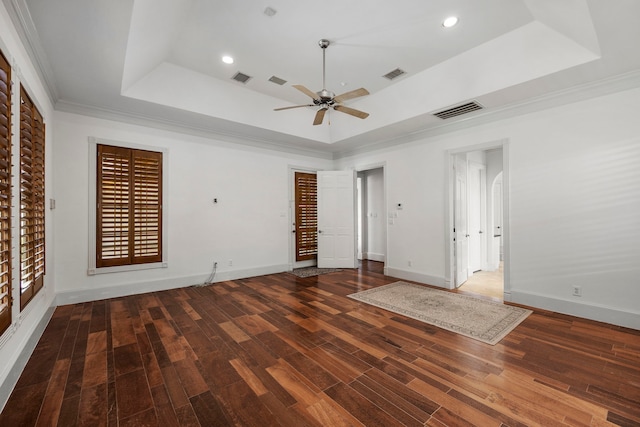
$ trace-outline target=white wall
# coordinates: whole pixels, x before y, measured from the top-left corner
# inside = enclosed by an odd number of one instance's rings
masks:
[[[218,262],[217,280],[286,271],[289,263],[289,165],[330,170],[332,161],[246,148],[224,142],[65,113],[55,112],[56,151],[53,171],[56,184],[56,233],[67,238],[57,240],[54,250],[57,254],[56,288],[59,304],[203,283],[209,275],[214,261]],[[140,144],[168,149],[168,167],[169,185],[163,192],[168,201],[168,210],[165,214],[168,225],[168,268],[87,276],[88,261],[89,171],[88,137]]]
[[[404,207],[393,225],[388,226],[387,270],[390,274],[442,286],[445,278],[445,175],[446,151],[507,139],[509,143],[510,213],[510,280],[512,301],[632,327],[640,328],[640,214],[640,89],[634,89],[429,138],[340,160],[339,167],[355,167],[385,161],[388,212],[394,212],[396,203],[403,202]],[[583,297],[572,297],[572,285],[582,286]],[[407,260],[413,260],[412,267],[408,267]]]
[[[56,268],[55,251],[46,250],[44,287],[27,306],[24,311],[20,312],[19,225],[19,146],[20,86],[24,86],[43,117],[46,126],[45,143],[45,171],[51,171],[54,145],[52,127],[53,108],[46,92],[21,43],[5,8],[4,3],[0,3],[0,49],[12,67],[12,85],[13,175],[13,219],[12,223],[13,251],[12,291],[13,295],[12,324],[0,339],[0,408],[4,405],[28,358],[52,314],[51,306],[55,296],[53,279]],[[45,213],[45,240],[48,250],[56,243],[51,211],[47,209]],[[51,174],[45,174],[45,199],[53,198],[53,182]]]

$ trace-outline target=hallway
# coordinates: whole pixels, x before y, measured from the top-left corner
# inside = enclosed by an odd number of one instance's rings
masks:
[[[503,262],[501,262],[499,268],[494,271],[479,271],[470,276],[466,282],[457,289],[460,291],[467,292],[486,296],[499,301],[503,301],[503,293],[504,289],[503,276]]]

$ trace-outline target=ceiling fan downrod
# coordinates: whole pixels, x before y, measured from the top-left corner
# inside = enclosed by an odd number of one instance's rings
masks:
[[[326,39],[321,39],[318,43],[321,48],[322,48],[323,54],[323,83],[322,90],[325,91],[326,89],[326,83],[325,79],[326,69],[326,61],[325,57],[326,49],[330,44],[330,41]]]

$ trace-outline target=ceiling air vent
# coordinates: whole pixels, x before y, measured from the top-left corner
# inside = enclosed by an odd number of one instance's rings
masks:
[[[475,101],[467,103],[443,110],[433,114],[442,119],[446,119],[466,114],[474,111],[483,109],[484,107]]]
[[[252,77],[247,75],[240,72],[237,72],[232,78],[232,79],[241,83],[246,84]]]
[[[286,82],[286,80],[280,78],[275,76],[271,76],[273,77],[269,78],[269,81],[279,85],[284,85]]]
[[[396,68],[396,69],[382,76],[390,80],[393,80],[398,77],[407,73],[403,70],[399,68]]]

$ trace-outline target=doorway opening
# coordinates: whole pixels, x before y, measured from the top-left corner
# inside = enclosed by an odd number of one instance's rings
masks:
[[[358,171],[356,184],[357,192],[356,196],[357,200],[357,257],[360,262],[372,261],[384,264],[386,262],[387,244],[386,233],[385,182],[383,166],[377,166]]]
[[[449,287],[501,300],[509,300],[508,265],[505,248],[508,243],[506,221],[507,212],[504,208],[507,195],[507,144],[492,145],[449,152],[450,166],[448,181],[449,190],[448,217],[447,231],[449,238],[447,243]]]
[[[290,253],[290,270],[307,267],[330,268],[357,268],[356,250],[356,172],[352,170],[338,171],[307,170],[300,168],[290,167],[290,216],[291,221],[289,253]]]

